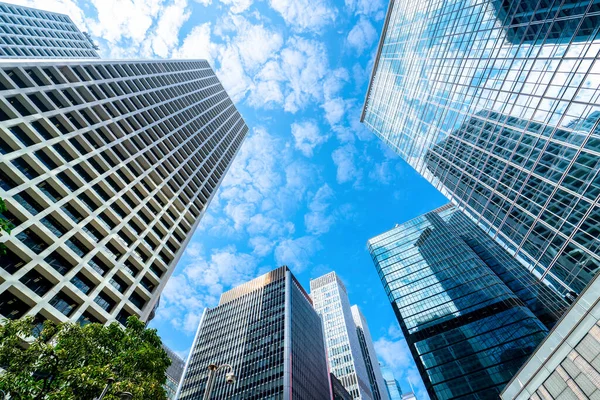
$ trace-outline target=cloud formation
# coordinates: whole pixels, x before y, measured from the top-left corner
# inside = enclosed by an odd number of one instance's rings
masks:
[[[291,130],[295,143],[295,148],[299,150],[305,157],[312,157],[315,148],[326,142],[328,137],[320,132],[317,122],[310,120],[297,123],[293,123],[291,126]]]

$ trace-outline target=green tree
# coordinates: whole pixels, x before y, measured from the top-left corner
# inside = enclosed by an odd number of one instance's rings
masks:
[[[14,226],[10,221],[4,218],[0,215],[0,233],[5,232],[9,234]],[[4,201],[0,196],[0,213],[8,211],[5,203]],[[6,254],[6,246],[2,243],[0,243],[0,255],[2,255]]]
[[[10,395],[11,400],[89,400],[99,396],[109,378],[114,378],[115,382],[105,400],[118,400],[120,392],[131,392],[135,400],[159,400],[167,398],[162,386],[165,382],[165,373],[171,361],[161,346],[161,341],[155,329],[148,329],[137,317],[129,317],[126,329],[116,322],[106,326],[94,322],[83,326],[71,323],[56,324],[46,321],[41,332],[37,332],[33,317],[27,317],[19,320],[5,320],[0,329],[0,365],[4,370],[0,375],[0,388]]]

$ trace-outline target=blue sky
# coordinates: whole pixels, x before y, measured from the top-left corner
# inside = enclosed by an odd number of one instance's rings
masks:
[[[156,328],[166,344],[184,356],[188,353],[203,308],[215,306],[222,291],[286,263],[307,289],[310,279],[335,269],[347,285],[351,302],[360,305],[367,319],[381,361],[393,369],[404,390],[408,391],[407,376],[417,387],[419,398],[427,398],[366,248],[367,239],[447,202],[443,197],[358,122],[387,5],[385,0],[13,0],[12,2],[69,14],[82,30],[90,31],[99,45],[103,58],[207,58],[248,124],[250,133],[164,291],[159,311],[151,326]]]

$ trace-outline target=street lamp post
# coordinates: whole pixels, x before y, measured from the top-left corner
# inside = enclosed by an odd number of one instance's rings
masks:
[[[94,400],[103,400],[106,395],[112,386],[114,384],[115,380],[114,378],[107,378],[107,383],[104,389],[101,394],[99,398],[94,398]],[[119,396],[121,400],[132,400],[133,396],[130,392],[120,392]]]
[[[219,366],[215,364],[211,364],[207,367],[209,371],[207,383],[204,395],[203,400],[209,400],[213,389],[215,376],[218,371],[223,368],[229,368],[230,372],[226,373],[226,383],[231,384],[235,383],[236,377],[232,366],[228,364],[223,364]]]

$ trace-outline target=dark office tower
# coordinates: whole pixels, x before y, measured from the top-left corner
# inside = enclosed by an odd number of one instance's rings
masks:
[[[88,35],[81,32],[70,18],[66,15],[0,2],[0,58],[69,58],[73,59],[86,58],[99,58],[95,46]]]
[[[351,308],[352,315],[357,332],[357,334],[366,368],[370,386],[373,397],[374,400],[388,400],[388,394],[385,388],[385,383],[370,333],[366,319],[357,305],[353,305]]]
[[[551,284],[566,298],[574,298],[597,272],[600,265],[600,139],[599,60],[600,1],[492,0],[475,2],[461,1],[407,0],[391,2],[362,118],[364,123],[540,279]]]
[[[493,270],[499,266],[488,265],[454,227],[453,216],[461,214],[452,206],[445,206],[414,219],[370,240],[368,246],[380,277],[429,394],[434,399],[469,398],[496,399],[503,388],[549,331],[527,306]]]
[[[204,311],[179,390],[178,400],[201,399],[204,395],[209,364],[221,365],[226,363],[233,367],[237,380],[235,384],[227,384],[224,375],[217,375],[211,399],[250,400],[268,399],[297,400],[330,399],[330,390],[321,320],[313,308],[310,298],[288,269],[284,266],[224,293],[217,307]]]
[[[169,366],[166,372],[166,382],[164,386],[167,396],[167,400],[174,400],[183,372],[185,364],[184,360],[180,357],[173,351],[167,347],[163,345],[163,348],[167,353],[171,361],[171,365]]]
[[[331,392],[333,400],[354,400],[350,393],[345,389],[343,385],[337,377],[332,373],[330,373]]]
[[[0,62],[0,196],[6,201],[9,212],[4,215],[16,225],[11,234],[0,237],[9,250],[0,259],[0,303],[11,302],[9,319],[32,314],[40,320],[94,322],[124,321],[132,315],[148,320],[164,286],[249,129],[206,61],[108,61],[90,60],[68,61],[39,61]]]

